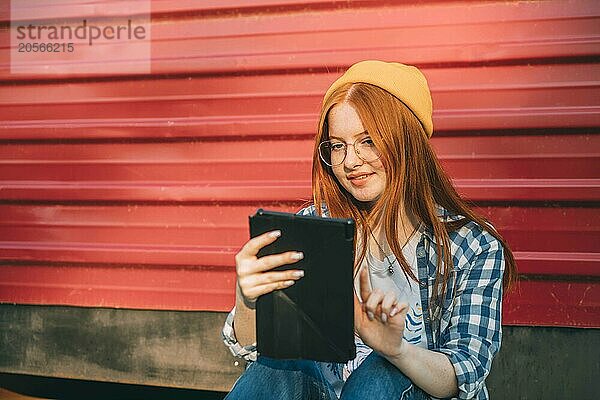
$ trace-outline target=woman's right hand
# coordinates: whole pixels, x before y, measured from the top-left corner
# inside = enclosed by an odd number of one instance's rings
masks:
[[[258,258],[257,254],[262,248],[275,241],[281,234],[280,230],[268,232],[250,239],[235,256],[236,266],[237,281],[240,293],[243,297],[244,303],[248,306],[253,305],[258,297],[264,294],[291,286],[304,275],[304,271],[295,269],[283,271],[272,271],[272,269],[283,265],[295,263],[304,257],[303,253],[294,251],[271,255]]]

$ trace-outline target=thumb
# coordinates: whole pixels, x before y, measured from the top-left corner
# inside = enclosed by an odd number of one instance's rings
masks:
[[[362,302],[366,302],[371,294],[369,278],[367,269],[363,267],[362,267],[360,271],[359,272],[359,281],[360,293]]]
[[[363,316],[363,312],[362,308],[363,306],[359,300],[355,290],[354,292],[353,290],[354,310],[354,322],[355,330],[357,333],[361,325]]]

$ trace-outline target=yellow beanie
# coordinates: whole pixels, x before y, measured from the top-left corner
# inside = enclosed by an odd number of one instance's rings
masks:
[[[323,103],[325,103],[331,94],[337,89],[347,83],[355,83],[360,82],[375,85],[389,92],[405,104],[414,114],[421,123],[429,138],[433,132],[432,109],[432,101],[430,91],[425,76],[416,67],[399,63],[374,60],[365,60],[353,65],[329,87],[324,97]]]

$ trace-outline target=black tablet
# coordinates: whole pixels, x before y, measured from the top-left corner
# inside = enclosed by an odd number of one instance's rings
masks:
[[[306,274],[289,288],[275,291],[259,297],[256,306],[256,321],[257,349],[260,354],[271,358],[288,359],[305,359],[330,362],[345,362],[354,358],[356,353],[354,338],[353,287],[354,239],[355,224],[352,219],[336,219],[260,210],[250,217],[250,236],[254,237],[266,232],[278,229],[283,233],[275,242],[265,247],[258,253],[258,257],[290,251],[302,251],[305,257],[296,263],[283,266],[276,269],[302,269]]]

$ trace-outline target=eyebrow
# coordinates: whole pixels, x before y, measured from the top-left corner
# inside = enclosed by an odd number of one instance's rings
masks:
[[[357,137],[364,134],[368,134],[368,132],[369,131],[365,130],[359,133],[354,134],[352,137]],[[329,136],[330,139],[333,139],[342,140],[342,138],[335,136]]]

